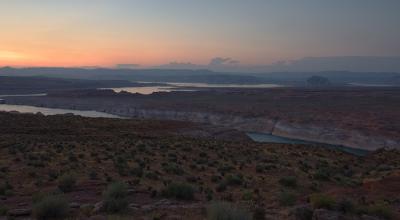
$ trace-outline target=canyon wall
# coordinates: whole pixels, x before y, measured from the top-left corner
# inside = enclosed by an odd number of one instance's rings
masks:
[[[247,117],[235,115],[199,112],[153,109],[145,109],[131,105],[121,105],[99,104],[72,102],[58,102],[56,103],[51,101],[47,102],[26,101],[20,102],[17,99],[8,104],[22,104],[42,107],[57,108],[80,110],[94,110],[126,117],[132,117],[136,118],[187,121],[210,124],[235,129],[246,132],[254,132],[270,134],[283,137],[342,146],[366,150],[375,150],[381,148],[395,148],[400,149],[400,138],[395,139],[391,139],[387,137],[366,135],[358,131],[342,129],[329,126],[325,126],[314,124],[302,124],[292,123],[282,120],[277,121],[266,117]]]
[[[204,123],[232,128],[240,131],[249,132],[254,132],[272,134],[277,136],[315,142],[337,145],[354,148],[372,151],[381,148],[400,148],[400,140],[390,139],[386,137],[372,136],[366,135],[354,130],[348,130],[327,126],[291,123],[281,120],[277,121],[262,117],[246,117],[198,112],[191,112],[167,110],[143,109],[126,107],[121,109],[112,108],[102,110],[108,113],[129,117],[152,119],[160,119],[184,121],[190,121],[200,123]]]

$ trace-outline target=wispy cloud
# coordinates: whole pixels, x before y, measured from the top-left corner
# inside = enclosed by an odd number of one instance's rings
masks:
[[[237,64],[240,62],[231,58],[228,58],[216,57],[214,58],[210,61],[209,66],[217,66],[222,65]]]

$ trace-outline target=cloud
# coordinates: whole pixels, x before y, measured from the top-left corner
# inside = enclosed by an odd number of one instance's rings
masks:
[[[168,69],[194,69],[192,70],[201,69],[207,69],[220,71],[224,71],[230,68],[232,68],[236,66],[238,66],[234,64],[239,64],[240,62],[231,58],[214,57],[207,65],[202,65],[196,64],[189,62],[178,62],[174,61],[167,64],[162,65],[153,67],[153,68]]]
[[[236,60],[231,59],[233,58],[228,58],[216,57],[214,58],[210,61],[209,66],[216,66],[233,64],[237,64],[240,62]]]
[[[156,68],[165,69],[200,69],[205,68],[205,66],[194,64],[190,62],[170,62],[170,63],[158,66],[154,67]]]
[[[140,67],[140,65],[138,64],[116,64],[115,67],[119,69],[132,69]]]

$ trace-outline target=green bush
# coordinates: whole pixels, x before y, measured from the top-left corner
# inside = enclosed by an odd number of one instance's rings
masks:
[[[281,205],[284,206],[293,206],[296,202],[296,195],[294,193],[286,192],[282,192],[279,196],[279,200]]]
[[[48,196],[43,198],[35,204],[34,203],[33,209],[33,213],[35,217],[39,220],[58,219],[64,219],[68,217],[69,209],[69,205],[66,199],[62,196],[58,195],[59,196],[53,195],[52,196]]]
[[[127,198],[128,192],[126,184],[118,182],[117,183],[113,183],[109,185],[103,195],[104,203],[104,210],[108,213],[118,213],[124,211],[128,206],[128,202]]]
[[[280,184],[286,187],[294,188],[297,187],[297,178],[294,176],[285,176],[287,177],[282,177],[279,181]]]
[[[251,220],[252,218],[252,214],[246,210],[240,208],[230,203],[224,202],[217,202],[210,204],[207,208],[207,219],[210,220]]]
[[[194,198],[194,190],[192,186],[188,184],[184,183],[171,183],[173,184],[169,184],[162,192],[162,195],[168,198],[172,198],[184,200],[193,200]]]
[[[384,204],[377,204],[369,206],[367,210],[368,212],[367,214],[379,217],[386,219],[393,219],[394,214],[393,213],[392,209],[388,206]]]
[[[316,209],[322,208],[327,209],[333,209],[336,203],[334,198],[328,195],[322,194],[312,194],[310,198],[310,202],[313,208]]]
[[[71,192],[75,186],[76,184],[76,176],[73,174],[63,174],[58,180],[58,188],[63,192]]]

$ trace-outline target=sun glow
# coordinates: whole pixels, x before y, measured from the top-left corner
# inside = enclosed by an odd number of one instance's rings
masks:
[[[6,51],[0,50],[0,60],[11,61],[17,61],[21,60],[26,59],[26,55],[23,54],[18,52],[10,51]]]

